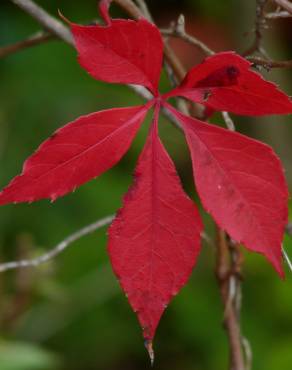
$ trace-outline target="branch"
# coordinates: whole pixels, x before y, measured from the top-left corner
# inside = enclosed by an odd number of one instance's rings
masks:
[[[177,37],[187,42],[191,45],[199,49],[206,55],[213,55],[215,52],[200,40],[186,32],[184,26],[180,25],[178,20],[178,22],[167,29],[161,29],[160,31],[164,36]],[[247,56],[246,59],[253,63],[255,65],[262,66],[268,70],[274,68],[292,68],[292,60],[287,60],[279,61],[261,58],[259,57],[251,57]],[[260,29],[255,33],[258,35],[255,42],[256,48],[260,48],[262,53],[264,53],[260,46],[260,43],[262,35]],[[253,48],[251,48],[242,54],[247,55],[256,50],[254,45]],[[229,127],[229,123],[231,123],[229,119],[226,120],[226,114],[224,118],[227,127]],[[262,10],[260,13],[262,17],[263,15]],[[258,25],[262,22],[257,21]],[[269,13],[274,15],[278,13]]]
[[[65,239],[54,247],[53,249],[46,253],[34,259],[23,260],[4,263],[0,264],[0,272],[4,272],[8,270],[30,267],[35,267],[50,260],[56,256],[61,253],[70,245],[74,242],[82,237],[91,233],[111,223],[114,217],[115,216],[111,215],[97,221],[89,225],[88,225],[72,234]]]
[[[265,16],[264,9],[267,3],[267,0],[256,0],[256,12],[255,29],[254,31],[255,35],[255,39],[252,46],[243,53],[243,56],[245,56],[255,53],[253,52],[258,52],[262,54],[265,54],[264,49],[263,49],[261,44],[263,35],[263,30],[266,26],[266,21]]]
[[[39,32],[35,34],[24,40],[11,45],[5,46],[0,48],[0,58],[2,58],[27,48],[41,44],[53,39],[55,37],[50,33]]]
[[[284,249],[283,247],[282,250],[283,256],[291,272],[292,272],[292,264],[290,259],[288,255]]]
[[[292,3],[290,1],[286,0],[274,0],[275,3],[283,8],[288,12],[291,14],[292,14]]]
[[[285,260],[291,272],[292,272],[292,264],[290,259],[287,253],[284,248],[282,248],[282,252]],[[292,222],[288,223],[285,230],[286,234],[290,236],[291,238],[292,234]]]
[[[273,19],[284,18],[288,18],[292,17],[292,13],[290,13],[286,11],[275,11],[277,12],[273,12],[265,14],[265,18],[268,19]]]
[[[136,1],[139,6],[141,10],[141,11],[147,19],[153,22],[153,19],[151,14],[145,1],[143,0],[136,0]]]
[[[241,291],[240,290],[240,276],[242,259],[237,245],[232,246],[228,243],[226,233],[222,230],[218,229],[218,235],[216,269],[216,275],[224,308],[224,327],[227,333],[229,342],[230,356],[230,370],[245,370],[245,364],[242,345],[243,339],[241,335],[239,322],[240,302]]]
[[[185,28],[185,23],[184,16],[180,15],[178,22],[168,29],[161,29],[160,32],[165,36],[177,37],[185,41],[194,46],[200,50],[206,55],[212,55],[216,53],[208,47],[208,46],[198,39],[186,33]]]
[[[235,130],[235,125],[228,112],[223,111],[222,114],[222,116],[225,122],[226,127],[231,131],[235,131],[236,129]]]
[[[70,30],[54,17],[50,15],[44,10],[36,4],[31,0],[10,0],[15,4],[27,13],[39,23],[48,31],[64,41],[69,44],[74,46],[74,42]]]
[[[292,60],[282,61],[275,61],[271,60],[263,59],[259,57],[249,57],[245,58],[247,59],[255,65],[262,66],[268,70],[272,69],[273,68],[292,68]]]

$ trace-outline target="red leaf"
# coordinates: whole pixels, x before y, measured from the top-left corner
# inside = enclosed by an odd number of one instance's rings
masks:
[[[281,245],[285,226],[287,222],[288,212],[287,208],[288,194],[282,167],[278,158],[269,146],[240,134],[217,127],[183,115],[167,104],[168,108],[182,124],[191,153],[195,183],[203,204],[207,211],[210,212],[220,227],[226,230],[231,237],[238,242],[242,242],[248,249],[264,254],[273,265],[279,274],[283,277]]]
[[[96,79],[114,83],[137,84],[147,87],[150,91],[156,95],[161,70],[163,45],[159,30],[152,24],[143,18],[137,21],[129,20],[112,20],[110,25],[106,26],[81,26],[73,23],[71,27],[79,55],[79,61],[82,67],[84,68]]]
[[[149,108],[145,106],[105,110],[81,117],[60,129],[41,145],[35,153],[25,162],[22,174],[14,178],[11,182],[0,194],[0,205],[12,202],[30,202],[44,198],[49,198],[53,200],[71,191],[82,184],[106,171],[119,161],[128,149]]]
[[[210,108],[220,111],[227,111],[242,115],[250,115],[285,114],[292,113],[292,103],[288,96],[277,88],[275,84],[264,80],[261,75],[251,70],[251,63],[233,52],[222,52],[208,58],[202,63],[190,70],[179,87],[170,92],[165,95],[166,97],[175,96],[183,96],[189,99],[203,104]]]
[[[156,118],[144,149],[139,159],[135,175],[135,182],[124,199],[124,205],[110,228],[109,235],[110,239],[108,248],[114,270],[126,294],[133,309],[137,314],[146,340],[151,342],[163,311],[171,299],[187,281],[193,268],[200,249],[200,234],[203,227],[196,207],[183,191],[173,164],[158,137],[157,130],[157,111]]]

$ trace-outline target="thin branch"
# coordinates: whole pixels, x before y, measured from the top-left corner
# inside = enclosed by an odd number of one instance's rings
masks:
[[[245,59],[247,59],[255,65],[262,66],[268,70],[274,68],[292,68],[292,60],[282,61],[275,61],[271,60],[263,59],[259,57],[248,57]]]
[[[137,3],[145,17],[149,20],[153,22],[153,19],[151,14],[145,1],[143,0],[136,0]]]
[[[216,53],[208,47],[208,46],[198,39],[193,36],[189,35],[185,30],[185,23],[184,16],[180,15],[178,22],[168,29],[160,29],[160,32],[165,36],[176,37],[181,39],[185,41],[194,46],[200,50],[206,55],[212,55]]]
[[[224,306],[224,326],[228,336],[230,353],[230,370],[245,370],[245,364],[242,345],[242,339],[239,322],[239,312],[240,308],[239,304],[239,300],[236,299],[240,285],[239,276],[241,265],[240,256],[236,253],[235,258],[231,258],[230,253],[231,253],[226,234],[223,230],[218,229],[218,243],[217,250],[216,273],[218,283],[220,290],[221,296]],[[230,289],[232,278],[236,284],[231,295],[230,294]]]
[[[285,260],[291,272],[292,272],[292,263],[287,253],[284,249],[285,248],[282,248],[282,252]]]
[[[282,248],[282,252],[285,260],[291,272],[292,272],[292,263],[287,253],[283,247]],[[291,238],[292,234],[292,223],[290,223],[292,222],[288,223],[285,230],[286,234],[290,236]]]
[[[204,230],[201,234],[201,238],[211,247],[214,248],[215,251],[216,246],[214,242],[210,236],[211,235],[208,235]]]
[[[54,17],[50,15],[44,10],[36,4],[31,0],[10,0],[15,4],[27,13],[39,23],[48,31],[55,35],[59,38],[63,40],[70,45],[74,45],[73,38],[69,29],[65,26],[58,20]]]
[[[55,37],[50,33],[46,33],[41,31],[33,35],[26,39],[11,45],[5,46],[0,48],[0,58],[2,58],[27,48],[38,45],[44,43],[53,39]]]
[[[245,370],[251,370],[252,368],[252,364],[253,356],[251,346],[247,338],[243,337],[242,338],[242,346],[244,351],[245,361]]]
[[[291,14],[292,14],[292,3],[290,1],[286,0],[274,0],[275,3],[280,6],[284,9]]]
[[[222,116],[225,122],[225,124],[230,131],[235,131],[235,125],[228,112],[223,111],[222,114]]]
[[[186,31],[180,29],[175,26],[168,29],[160,29],[161,32],[164,36],[177,37],[200,49],[205,55],[213,55],[214,51],[212,50],[200,40],[186,33]],[[245,58],[255,65],[261,66],[269,70],[275,68],[292,68],[292,60],[281,61],[277,61],[266,59],[259,57],[254,57],[248,56]],[[252,49],[248,49],[250,50],[246,52],[242,54],[250,53]]]
[[[265,54],[261,42],[262,44],[263,33],[263,29],[266,28],[266,21],[265,16],[264,9],[267,3],[267,0],[256,0],[256,10],[255,31],[254,29],[255,38],[252,46],[243,53],[243,56],[245,56],[255,53],[253,52],[258,52],[262,54]]]
[[[72,234],[65,239],[54,247],[53,249],[46,253],[34,259],[22,260],[4,263],[0,264],[0,272],[4,272],[8,270],[31,267],[35,267],[50,260],[61,253],[69,246],[74,242],[82,237],[91,233],[111,223],[114,217],[115,216],[111,215],[97,221],[89,225],[88,225]]]
[[[265,18],[269,20],[271,19],[288,18],[292,17],[292,14],[286,11],[279,11],[275,12],[267,13],[265,15]]]

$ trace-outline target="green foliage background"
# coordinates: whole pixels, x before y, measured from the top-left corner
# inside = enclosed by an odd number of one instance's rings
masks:
[[[29,269],[0,275],[0,370],[38,370],[149,369],[149,364],[138,324],[110,268],[106,248],[106,229],[81,239],[53,261],[34,270]],[[77,64],[75,51],[60,41],[52,41],[0,60],[0,187],[4,185],[20,171],[24,159],[54,130],[80,115],[106,108],[139,104],[141,100],[125,87],[101,83],[90,78]],[[107,173],[53,204],[43,201],[30,205],[11,205],[0,208],[0,259],[5,261],[36,256],[51,248],[70,233],[97,219],[113,213],[120,207],[122,197],[129,187],[134,166],[147,132],[147,124],[141,130],[130,151],[118,165]],[[214,251],[211,246],[204,245],[198,264],[188,284],[169,306],[160,324],[155,342],[157,369],[210,370],[227,368],[227,342],[221,325],[223,312],[214,275]],[[254,355],[254,369],[277,370],[291,370],[292,356],[292,275],[287,271],[287,280],[281,281],[262,257],[246,253],[246,262],[244,268],[242,326],[244,335],[250,340]],[[253,35],[243,36],[252,29],[255,11],[254,1],[237,0],[161,1],[149,1],[158,24],[167,26],[165,19],[167,13],[176,18],[181,11],[194,22],[205,22],[221,29],[227,36],[229,45],[239,51],[249,47]],[[285,166],[290,187],[292,178],[292,116],[262,118],[257,120],[235,117],[238,130],[271,144],[280,156]],[[37,23],[6,0],[0,2],[0,46],[16,42],[39,30]],[[175,161],[186,190],[197,200],[192,183],[191,166],[182,136],[162,119],[160,129],[164,141]],[[97,17],[95,0],[76,2],[68,0],[43,0],[38,2],[56,16],[58,7],[70,19],[84,24]],[[267,47],[275,59],[287,59],[292,56],[291,41],[291,22],[275,22],[273,30],[266,32]],[[292,95],[291,71],[273,71],[267,76]],[[204,220],[208,233],[214,236],[214,228],[210,217],[204,213]],[[284,245],[292,258],[292,242],[287,236]],[[201,59],[199,53],[193,60]]]

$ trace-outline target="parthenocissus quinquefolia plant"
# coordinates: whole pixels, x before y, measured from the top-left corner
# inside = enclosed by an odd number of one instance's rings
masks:
[[[272,83],[268,82],[251,69],[251,63],[232,51],[215,54],[190,70],[178,87],[163,95],[158,92],[158,85],[162,66],[163,52],[162,38],[157,27],[145,19],[133,20],[111,19],[108,12],[110,0],[100,2],[100,10],[106,25],[83,26],[70,23],[76,46],[80,65],[95,79],[113,83],[134,84],[142,85],[152,93],[153,98],[144,105],[124,108],[115,108],[92,113],[81,117],[61,128],[42,144],[24,164],[22,173],[13,179],[0,194],[0,204],[36,201],[43,198],[49,198],[53,201],[93,178],[97,177],[117,163],[126,152],[150,109],[154,108],[153,120],[145,146],[138,160],[134,183],[126,195],[123,204],[109,230],[108,250],[114,272],[140,322],[148,351],[152,349],[152,342],[160,317],[171,299],[187,281],[194,267],[199,252],[202,223],[196,205],[184,192],[172,161],[159,138],[158,125],[160,108],[164,107],[180,122],[191,155],[195,185],[203,206],[212,216],[220,228],[226,231],[234,241],[241,243],[251,251],[262,253],[274,267],[279,275],[283,276],[281,244],[288,213],[287,205],[288,193],[281,163],[271,148],[260,142],[239,134],[182,114],[167,102],[168,98],[180,96],[205,106],[209,112],[226,111],[241,115],[292,114],[292,101]]]

